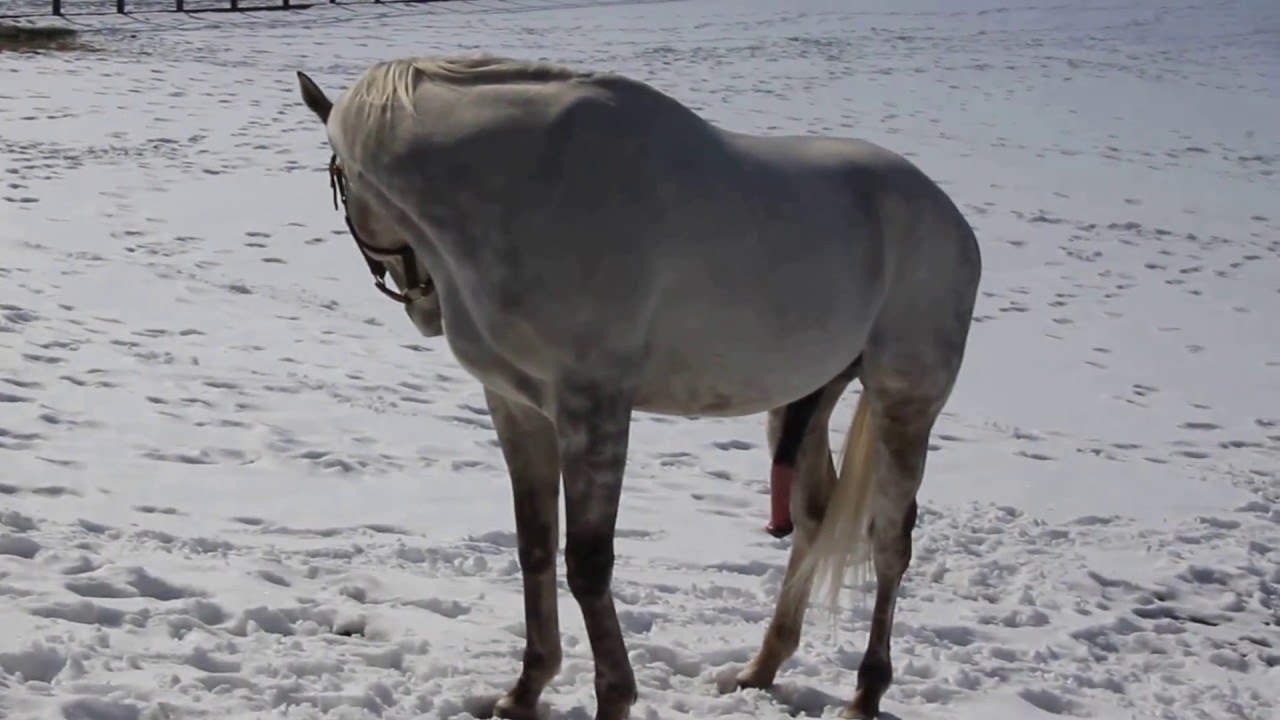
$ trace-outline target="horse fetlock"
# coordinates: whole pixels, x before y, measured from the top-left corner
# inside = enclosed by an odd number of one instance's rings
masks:
[[[780,663],[769,661],[762,652],[754,658],[736,677],[736,685],[738,689],[767,689],[773,685]]]
[[[597,720],[608,719],[623,719],[628,717],[631,708],[638,699],[637,685],[630,665],[626,664],[620,668],[615,668],[613,672],[597,674],[596,686],[597,708]]]
[[[781,665],[796,652],[799,646],[800,636],[799,628],[789,622],[776,620],[771,623],[763,643],[755,658],[738,674],[737,681],[739,688],[766,688],[771,686]]]
[[[559,673],[562,663],[562,651],[557,642],[556,646],[544,648],[536,647],[531,645],[526,647],[523,660],[523,673],[522,680],[527,677],[531,684],[541,688]]]
[[[878,703],[873,707],[867,708],[856,701],[845,708],[840,716],[846,720],[876,720],[880,715]]]
[[[540,648],[530,644],[525,649],[522,672],[514,687],[499,698],[494,707],[494,715],[505,720],[536,720],[537,716],[536,707],[540,697],[547,684],[559,673],[562,652],[559,647]]]
[[[859,667],[857,687],[852,701],[846,710],[846,717],[869,720],[876,718],[879,714],[880,701],[890,685],[893,677],[892,665],[886,654],[872,652],[866,655]]]
[[[844,710],[841,717],[851,720],[874,720],[880,716],[880,696],[860,689],[855,695],[854,699]]]
[[[602,706],[598,707],[595,720],[626,720],[630,717],[631,705],[626,705]]]
[[[537,697],[528,695],[521,692],[520,688],[516,688],[500,697],[495,704],[493,711],[493,715],[504,720],[538,720],[537,711]]]

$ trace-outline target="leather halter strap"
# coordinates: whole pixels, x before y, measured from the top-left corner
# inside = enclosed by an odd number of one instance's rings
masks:
[[[393,251],[383,250],[369,245],[361,238],[350,217],[347,207],[346,177],[334,153],[329,164],[330,185],[334,195],[334,207],[338,210],[340,199],[345,222],[352,237],[365,260],[374,278],[376,288],[386,296],[404,305],[408,305],[414,300],[427,294],[432,289],[432,281],[421,277],[416,258],[410,246],[404,245]],[[385,260],[393,258],[400,260],[404,269],[406,284],[406,290],[402,293],[392,289],[386,283],[387,268]]]

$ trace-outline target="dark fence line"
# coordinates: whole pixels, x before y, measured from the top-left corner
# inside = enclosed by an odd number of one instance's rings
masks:
[[[33,17],[43,15],[60,16],[120,14],[166,12],[194,13],[287,10],[308,8],[326,1],[313,2],[306,0],[105,0],[0,0],[0,18]],[[445,0],[355,0],[361,3],[368,2],[380,4],[421,3],[440,2]],[[339,4],[337,0],[327,0],[327,4]]]
[[[52,0],[52,14],[58,16],[64,16],[64,0]],[[127,0],[115,0],[115,13],[120,14],[127,14]],[[185,0],[174,0],[173,12],[187,12],[185,5]],[[225,10],[233,11],[240,9],[240,0],[228,0],[228,5]],[[291,0],[280,0],[280,5],[270,5],[274,8],[287,9],[291,8]],[[192,11],[213,11],[225,8],[193,8]],[[253,9],[265,9],[254,4]]]
[[[186,0],[174,0],[173,12],[196,12],[233,11],[244,9],[262,10],[267,9],[289,9],[295,5],[289,0],[279,0],[279,4],[251,2],[242,9],[240,0],[228,0],[227,7],[195,7],[188,9],[186,5]],[[52,0],[52,14],[56,16],[66,16],[64,0]],[[115,14],[124,14],[128,13],[127,0],[115,0]],[[297,7],[309,7],[309,3]],[[157,10],[152,5],[149,10]],[[372,0],[377,3],[382,0]],[[335,0],[330,0],[331,4]]]

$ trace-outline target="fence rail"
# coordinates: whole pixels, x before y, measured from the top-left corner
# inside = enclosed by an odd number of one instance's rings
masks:
[[[172,12],[188,12],[235,11],[245,9],[261,10],[266,9],[289,9],[294,5],[290,0],[268,0],[264,2],[233,0],[228,0],[226,5],[208,5],[200,3],[188,8],[186,0],[173,0]],[[67,13],[67,0],[51,0],[51,14],[57,16],[77,13],[73,12]],[[127,14],[129,10],[127,0],[114,0],[115,14]],[[154,3],[147,3],[147,10],[156,11],[162,9]],[[71,0],[70,5],[79,5],[75,0]]]
[[[60,16],[120,14],[167,12],[189,13],[258,11],[304,9],[319,4],[338,4],[338,0],[0,0],[0,19],[47,16]],[[439,2],[444,0],[355,0],[356,2],[391,3],[422,3]]]

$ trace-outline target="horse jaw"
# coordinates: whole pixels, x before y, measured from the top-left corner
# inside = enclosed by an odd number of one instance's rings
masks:
[[[406,313],[420,333],[425,337],[437,337],[443,335],[442,315],[437,292],[434,287],[425,294],[415,298],[405,305]]]

